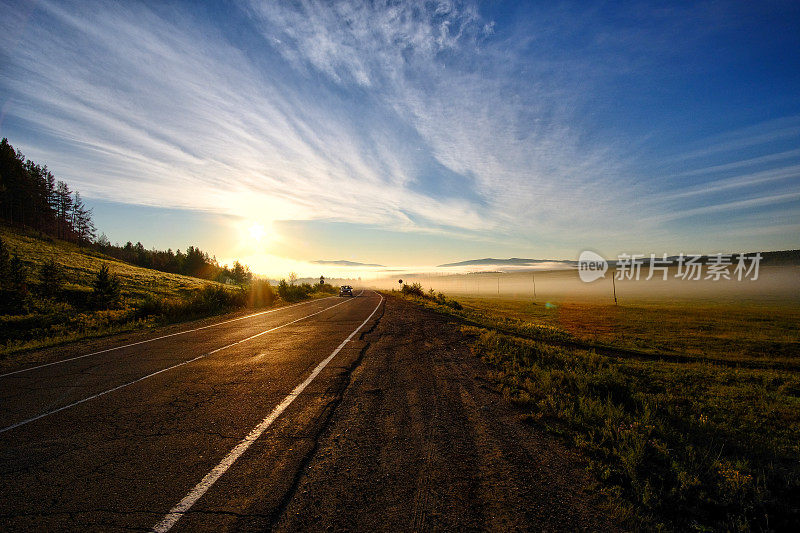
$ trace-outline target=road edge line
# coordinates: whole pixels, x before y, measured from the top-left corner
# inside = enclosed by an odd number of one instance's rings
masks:
[[[0,374],[0,378],[2,378],[35,370],[42,368],[73,361],[88,357],[143,344],[188,333],[194,332],[225,324],[287,309],[301,305],[333,298],[333,296],[311,300],[277,308],[263,311],[240,317],[235,318],[200,327],[173,333],[120,346],[110,348],[61,360],[55,361],[13,371],[8,373]]]
[[[193,358],[156,371],[131,381],[74,402],[50,411],[35,416],[8,426],[0,428],[0,434],[7,432],[35,421],[82,404],[110,393],[130,386],[170,370],[183,366],[237,345],[290,325],[310,317],[320,314],[325,311],[349,302],[349,300],[345,300],[341,302],[325,308],[321,310],[275,327],[263,331],[248,337],[202,354]]]
[[[180,519],[216,482],[288,407],[344,347],[372,318],[383,302],[383,295],[377,293],[381,299],[370,314],[330,355],[320,362],[306,379],[298,385],[257,425],[196,485],[189,492],[179,503],[175,505],[151,531],[155,533],[167,533]]]

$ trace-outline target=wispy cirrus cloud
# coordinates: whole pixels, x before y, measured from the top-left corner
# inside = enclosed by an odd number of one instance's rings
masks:
[[[155,10],[143,5],[70,5],[42,2],[36,19],[7,61],[13,66],[3,76],[3,86],[12,94],[14,118],[45,137],[29,144],[36,154],[54,165],[89,196],[161,206],[200,209],[249,216],[268,214],[277,219],[333,219],[395,227],[400,230],[517,233],[532,220],[545,233],[567,223],[576,209],[620,199],[606,190],[610,173],[620,180],[617,163],[606,147],[580,147],[579,133],[571,130],[561,93],[541,80],[542,90],[524,91],[509,73],[521,64],[497,65],[504,45],[490,42],[492,24],[469,5],[409,3],[393,6],[353,2],[310,4],[266,3],[249,5],[247,11],[264,41],[244,49],[200,18],[176,9]]]
[[[800,149],[793,149],[779,152],[757,157],[737,160],[730,163],[720,164],[703,167],[679,173],[679,176],[697,176],[756,166],[766,163],[771,163],[788,159],[795,159],[800,157]]]
[[[362,86],[397,116],[417,140],[419,149],[428,152],[451,176],[440,187],[441,173],[412,176],[405,186],[431,195],[443,189],[451,194],[467,188],[480,200],[471,204],[481,212],[483,226],[495,232],[529,236],[579,229],[589,232],[631,220],[609,221],[606,214],[638,191],[613,143],[587,143],[575,110],[582,102],[582,92],[564,87],[562,74],[554,74],[553,59],[524,56],[516,35],[496,37],[493,22],[482,18],[473,5],[451,2],[409,2],[396,5],[368,2],[301,3],[297,4],[252,2],[249,7],[263,34],[299,73],[310,76],[312,72],[326,76],[334,84],[345,87]]]
[[[682,144],[661,160],[644,157],[642,147],[659,137],[657,129],[641,126],[623,133],[592,118],[604,106],[615,110],[609,121],[626,122],[625,107],[604,104],[600,95],[624,94],[619,86],[645,78],[653,66],[714,31],[714,9],[699,9],[687,16],[686,8],[649,11],[639,4],[624,27],[615,26],[597,10],[580,7],[534,8],[526,16],[498,22],[481,6],[468,2],[246,2],[203,9],[187,4],[164,6],[141,3],[59,3],[43,1],[31,16],[19,9],[0,23],[8,42],[1,56],[0,87],[6,97],[4,132],[11,128],[30,155],[45,161],[90,197],[147,205],[202,210],[259,220],[328,220],[446,236],[487,246],[539,248],[557,253],[602,241],[630,247],[680,231],[690,241],[694,234],[676,222],[693,217],[783,205],[796,199],[792,183],[800,156],[794,143],[800,127],[793,116]],[[28,21],[23,34],[10,32]]]
[[[379,120],[392,117],[359,115],[357,103],[334,94],[330,88],[301,86],[287,74],[286,66],[267,53],[255,61],[217,32],[181,13],[157,13],[141,5],[90,7],[44,3],[40,6],[47,23],[33,24],[8,60],[12,67],[3,73],[3,85],[13,97],[13,118],[46,137],[30,144],[38,156],[48,161],[90,196],[154,205],[208,210],[253,217],[267,214],[278,219],[326,218],[410,227],[414,215],[439,224],[470,228],[480,227],[480,218],[467,203],[457,198],[438,199],[403,187],[424,162],[423,156],[403,157],[391,152],[388,146],[415,152],[413,142]]]
[[[800,199],[800,151],[796,148],[800,143],[800,116],[788,116],[775,120],[770,120],[702,139],[695,143],[698,147],[692,147],[664,161],[683,169],[660,177],[660,189],[640,202],[644,210],[654,213],[653,220],[660,223],[685,221],[690,224],[702,223],[710,234],[725,235],[792,235],[785,230],[793,225],[800,230],[800,224],[795,207]],[[776,224],[777,220],[794,221],[789,224]]]

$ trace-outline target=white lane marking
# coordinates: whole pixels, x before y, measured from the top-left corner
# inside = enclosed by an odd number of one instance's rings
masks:
[[[248,341],[308,318],[353,300],[345,300],[316,312],[267,330],[200,355],[196,357],[157,371],[131,381],[61,407],[35,416],[22,421],[0,429],[0,434],[73,407],[129,386],[172,369],[179,367],[198,360],[223,350]]]
[[[264,432],[303,391],[316,377],[324,368],[363,327],[371,319],[382,303],[383,297],[379,294],[380,300],[375,308],[370,314],[330,355],[321,362],[317,366],[306,379],[292,390],[281,402],[226,455],[219,464],[215,467],[176,505],[167,514],[152,530],[157,533],[164,533],[170,530],[175,524],[211,487],[234,463]]]
[[[260,312],[245,316],[227,320],[209,325],[157,337],[120,346],[102,350],[65,359],[35,366],[14,371],[3,374],[0,374],[0,378],[22,373],[50,366],[64,363],[88,357],[143,344],[167,338],[197,331],[217,326],[266,314],[291,308],[297,306],[314,302],[328,299],[333,297],[327,297],[309,301]]]

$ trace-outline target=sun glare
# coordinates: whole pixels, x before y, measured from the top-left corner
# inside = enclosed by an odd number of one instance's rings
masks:
[[[260,224],[256,223],[249,227],[249,233],[252,239],[257,242],[261,242],[264,238],[266,236],[266,232],[264,226]]]

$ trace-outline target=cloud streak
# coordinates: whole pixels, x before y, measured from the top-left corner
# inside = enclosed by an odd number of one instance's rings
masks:
[[[626,44],[648,42],[651,48],[671,41],[666,34],[598,30],[592,51],[565,57],[554,33],[591,20],[555,16],[502,27],[470,2],[244,2],[219,18],[237,19],[236,31],[215,22],[215,12],[193,12],[188,5],[154,7],[146,4],[62,3],[43,1],[31,18],[18,10],[0,26],[6,32],[28,19],[27,29],[4,51],[0,86],[6,96],[4,122],[21,133],[27,154],[47,162],[89,197],[154,206],[202,210],[268,222],[280,220],[337,221],[521,246],[560,250],[605,240],[637,242],[657,225],[685,217],[792,201],[797,194],[785,184],[794,177],[800,152],[791,146],[724,160],[707,160],[711,156],[797,138],[798,122],[790,118],[714,138],[673,156],[683,167],[664,178],[617,135],[601,135],[584,114],[596,90],[627,69],[641,68],[643,54],[624,55]],[[754,199],[747,188],[764,187]],[[745,167],[747,174],[727,175]]]
[[[33,148],[91,196],[161,206],[209,210],[254,217],[266,212],[278,219],[326,218],[404,226],[410,223],[403,210],[445,225],[459,221],[459,227],[479,227],[479,219],[465,203],[455,199],[436,199],[403,188],[413,170],[413,163],[383,153],[384,148],[367,146],[345,104],[324,90],[311,92],[271,78],[280,66],[262,65],[259,70],[243,53],[206,28],[176,28],[176,22],[138,6],[97,9],[79,13],[54,4],[43,4],[44,12],[60,31],[52,32],[43,25],[32,27],[13,57],[15,66],[3,82],[15,96],[13,112],[18,119],[50,139]],[[371,135],[384,135],[398,147],[407,142],[386,129],[373,128]],[[69,151],[61,151],[57,143],[69,144]]]

